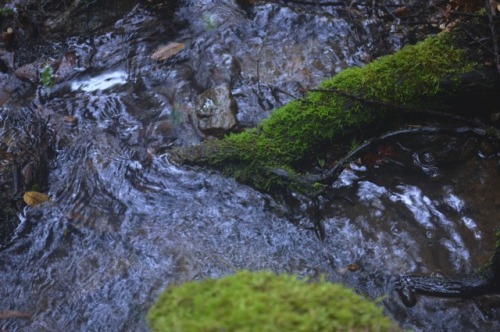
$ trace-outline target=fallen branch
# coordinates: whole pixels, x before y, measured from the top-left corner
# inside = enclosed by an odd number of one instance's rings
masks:
[[[435,135],[439,134],[459,136],[468,134],[483,137],[490,137],[494,139],[500,140],[500,130],[493,128],[486,129],[474,127],[451,127],[429,126],[422,126],[420,127],[403,129],[386,133],[378,137],[372,138],[367,140],[336,163],[335,166],[325,173],[316,175],[312,174],[304,175],[290,175],[285,171],[281,169],[273,170],[272,173],[288,180],[294,181],[307,186],[313,186],[314,183],[320,183],[328,185],[314,195],[318,196],[323,193],[329,186],[333,182],[338,178],[344,169],[345,165],[357,158],[360,153],[375,144],[398,136],[409,135]]]
[[[369,139],[359,146],[338,162],[331,170],[324,174],[315,176],[308,176],[307,181],[311,184],[315,182],[332,182],[338,178],[344,168],[344,165],[351,161],[359,155],[359,153],[376,143],[378,143],[391,138],[404,135],[413,135],[417,134],[424,135],[434,135],[438,134],[455,135],[460,135],[471,134],[484,137],[492,130],[494,131],[493,135],[498,139],[500,139],[500,132],[496,129],[485,129],[470,127],[460,127],[456,128],[444,127],[439,127],[421,126],[423,127],[404,129],[387,133],[375,138]]]
[[[442,278],[414,276],[402,276],[397,278],[397,285],[395,288],[402,302],[408,307],[413,307],[417,301],[416,294],[446,298],[459,298],[468,299],[478,297],[483,295],[500,294],[500,288],[492,280],[483,280],[474,282],[454,280],[447,280]]]

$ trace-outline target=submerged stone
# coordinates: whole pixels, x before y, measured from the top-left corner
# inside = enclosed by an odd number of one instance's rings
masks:
[[[229,85],[225,84],[212,89],[208,90],[201,94],[196,98],[195,111],[198,122],[198,127],[205,135],[214,136],[222,136],[236,127],[237,123],[235,114],[236,112],[236,103],[231,93]]]

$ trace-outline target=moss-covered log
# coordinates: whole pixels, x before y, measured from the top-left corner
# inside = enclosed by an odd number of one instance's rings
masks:
[[[469,57],[466,51],[456,46],[455,38],[449,34],[442,34],[429,38],[418,44],[405,47],[392,55],[382,57],[365,66],[346,69],[330,79],[323,81],[317,89],[308,92],[304,98],[293,101],[274,111],[269,118],[264,120],[255,128],[239,133],[230,135],[221,140],[205,142],[199,146],[175,150],[172,155],[174,159],[182,163],[204,165],[221,170],[225,175],[233,176],[239,181],[250,184],[261,190],[268,191],[280,186],[301,183],[292,179],[300,178],[306,164],[323,159],[324,148],[340,142],[346,146],[346,137],[355,130],[367,130],[375,120],[386,119],[403,111],[431,109],[443,112],[454,112],[450,103],[452,96],[469,83],[470,75],[463,75],[471,72],[480,73],[479,68]],[[482,82],[481,73],[478,78],[474,82]]]

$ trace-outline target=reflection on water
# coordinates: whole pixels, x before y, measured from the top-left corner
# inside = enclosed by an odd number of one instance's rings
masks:
[[[32,319],[9,319],[1,322],[1,328],[8,331],[146,331],[144,315],[166,284],[220,277],[240,269],[264,269],[314,277],[324,274],[328,280],[345,283],[372,298],[387,295],[382,302],[388,313],[405,327],[418,330],[496,330],[500,324],[484,315],[473,301],[421,297],[414,308],[407,309],[393,290],[393,276],[413,274],[460,278],[477,270],[491,255],[493,250],[492,231],[496,225],[499,210],[498,157],[479,158],[475,152],[456,159],[448,151],[460,151],[466,142],[476,152],[480,142],[446,138],[447,148],[429,141],[423,144],[421,138],[403,140],[393,147],[392,162],[377,166],[352,163],[331,186],[350,200],[321,200],[321,218],[325,226],[326,238],[321,243],[309,226],[313,224],[307,211],[290,219],[286,209],[267,196],[215,173],[172,165],[166,155],[157,154],[158,144],[192,144],[199,141],[189,119],[189,105],[204,81],[208,87],[227,73],[204,67],[212,56],[229,52],[210,41],[226,32],[227,44],[251,41],[268,54],[281,35],[262,35],[265,28],[288,17],[294,22],[307,19],[290,10],[269,5],[258,9],[254,21],[239,10],[231,17],[241,19],[242,28],[228,20],[229,33],[210,20],[210,32],[200,20],[179,33],[200,37],[185,48],[197,51],[175,63],[157,64],[149,58],[153,41],[163,36],[165,28],[139,6],[115,25],[114,32],[96,36],[93,45],[73,38],[66,42],[74,48],[79,60],[74,69],[79,73],[72,81],[55,86],[41,106],[57,136],[57,156],[53,162],[49,182],[51,202],[23,211],[13,244],[0,253],[0,311],[15,310],[32,313]],[[261,81],[269,86],[254,85],[256,67],[244,62],[249,56],[238,49],[243,80],[235,83],[239,105],[259,105],[265,110],[281,100],[270,86],[276,79],[284,90],[295,89],[285,69],[273,76],[261,68]],[[352,54],[331,56],[349,63],[359,47],[348,23],[337,18],[332,26],[329,15],[318,22],[332,29],[344,29],[349,42],[336,47]],[[195,9],[207,6],[201,2],[194,7],[187,6],[179,15],[207,17]],[[261,66],[292,66],[298,62],[281,63],[281,59],[265,58]],[[330,29],[317,40],[333,45]],[[307,59],[312,61],[320,50],[312,48]],[[354,262],[359,268],[352,272],[346,268]],[[338,64],[327,64],[326,72]],[[319,75],[319,64],[311,75]]]
[[[90,92],[98,90],[105,90],[117,85],[121,84],[125,84],[127,79],[127,74],[122,71],[114,71],[116,72],[103,73],[98,76],[90,78],[87,80],[76,81],[72,82],[71,87],[72,90],[81,90],[86,92]]]

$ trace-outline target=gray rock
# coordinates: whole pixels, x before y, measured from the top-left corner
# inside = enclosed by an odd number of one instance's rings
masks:
[[[237,126],[236,113],[236,103],[232,95],[228,84],[224,84],[206,91],[196,97],[195,110],[196,118],[198,123],[198,127],[203,134],[210,136],[222,136],[229,132]]]

